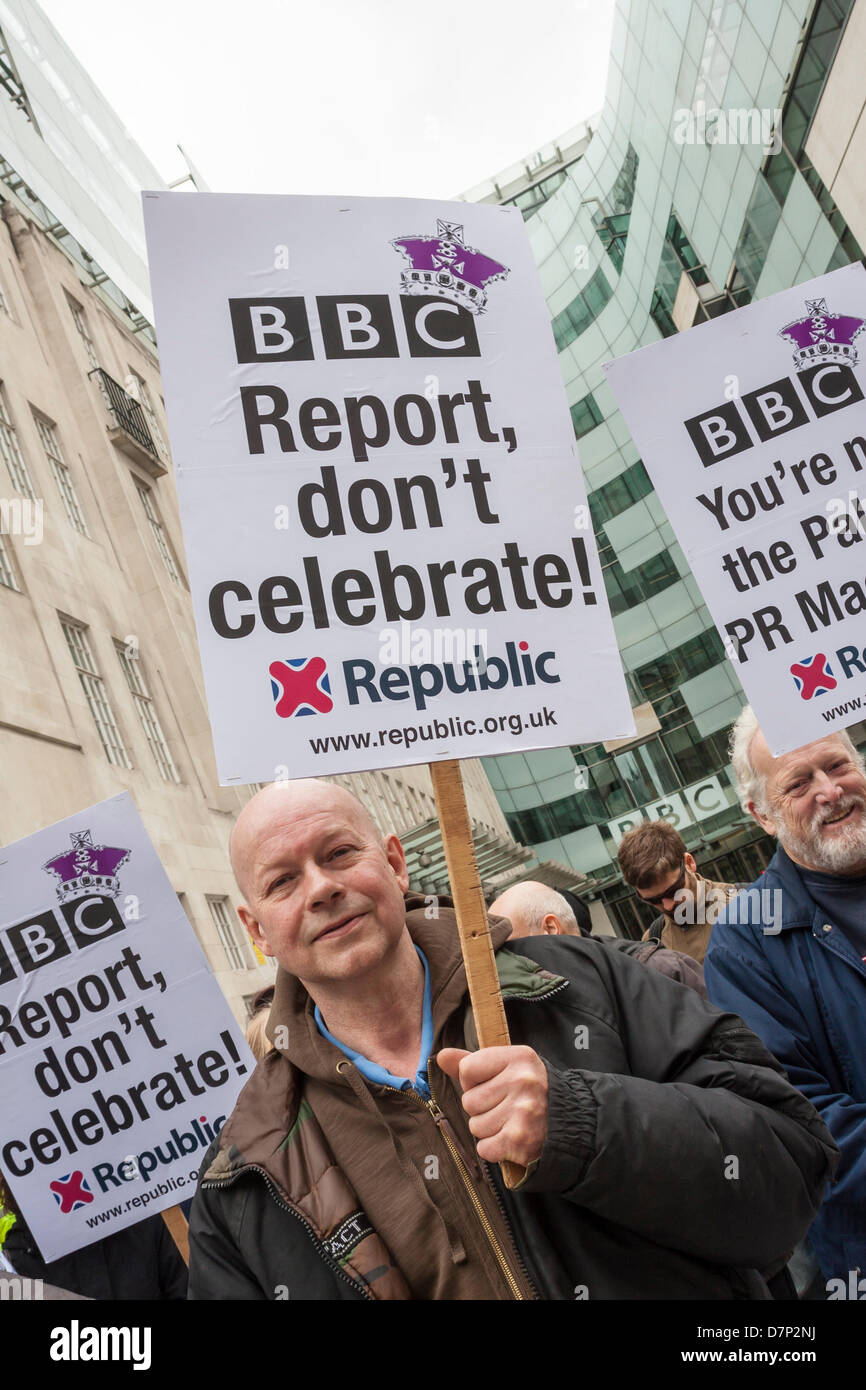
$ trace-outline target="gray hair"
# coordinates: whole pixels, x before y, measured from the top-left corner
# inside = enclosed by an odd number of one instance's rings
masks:
[[[756,716],[751,706],[746,704],[732,727],[729,740],[729,755],[733,768],[737,792],[744,812],[749,813],[749,802],[753,803],[760,812],[764,814],[765,778],[756,772],[750,760],[750,750],[752,741],[760,727]]]
[[[753,802],[759,814],[767,814],[766,793],[766,777],[756,771],[751,760],[750,751],[754,737],[760,730],[758,719],[750,705],[746,705],[732,727],[729,742],[729,756],[733,767],[738,795],[742,809],[749,814],[749,803]],[[850,753],[859,769],[864,771],[864,761],[846,730],[838,730],[835,735]]]
[[[580,935],[575,913],[565,898],[555,890],[537,881],[526,880],[513,885],[497,898],[490,908],[500,915],[507,917],[515,908],[520,911],[529,934],[540,934],[544,918],[550,914],[558,916],[567,934]]]

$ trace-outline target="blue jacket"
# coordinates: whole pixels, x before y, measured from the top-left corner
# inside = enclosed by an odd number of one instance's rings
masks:
[[[835,1181],[808,1234],[825,1278],[844,1277],[854,1269],[866,1270],[866,965],[841,929],[821,911],[808,893],[796,866],[780,848],[762,877],[721,912],[714,927],[704,965],[709,999],[721,1009],[738,1014],[784,1066],[790,1080],[817,1109],[842,1153]]]

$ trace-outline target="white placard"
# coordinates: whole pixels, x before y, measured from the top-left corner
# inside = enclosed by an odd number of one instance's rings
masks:
[[[625,735],[635,730],[603,584],[549,318],[521,216],[516,210],[416,200],[145,193],[144,205],[163,379],[219,777],[226,785],[550,747]]]
[[[216,982],[128,793],[101,803],[4,848],[0,865],[0,1093],[3,1117],[0,1167],[46,1261],[51,1261],[192,1196],[203,1155],[255,1065],[251,1053]]]
[[[770,297],[607,364],[608,377],[637,446],[774,754],[781,754],[866,717],[866,459],[866,412],[863,358],[866,348],[866,272],[858,263]]]

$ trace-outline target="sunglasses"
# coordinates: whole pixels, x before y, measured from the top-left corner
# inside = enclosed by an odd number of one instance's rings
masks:
[[[639,892],[642,901],[649,905],[656,906],[661,906],[664,900],[668,899],[675,895],[685,884],[687,869],[683,859],[682,870],[677,880],[672,884],[662,893],[652,897],[645,896]]]

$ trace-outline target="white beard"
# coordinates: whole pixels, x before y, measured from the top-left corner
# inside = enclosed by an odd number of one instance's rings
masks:
[[[859,865],[866,865],[866,825],[862,819],[834,833],[832,837],[823,837],[820,829],[826,819],[826,811],[817,811],[806,833],[793,832],[785,822],[783,812],[771,806],[771,814],[776,822],[778,843],[797,861],[820,872],[831,873],[845,873]],[[833,815],[852,806],[866,811],[866,798],[851,796],[833,808]]]

